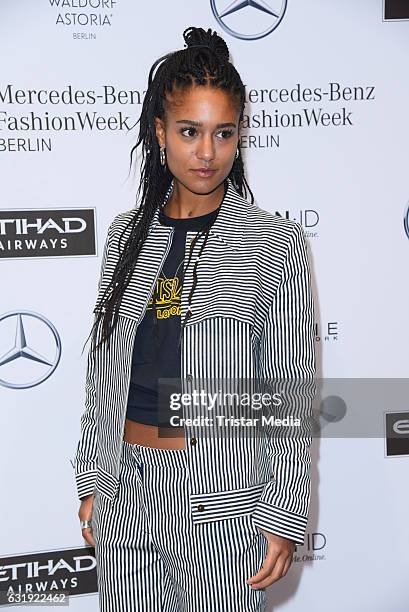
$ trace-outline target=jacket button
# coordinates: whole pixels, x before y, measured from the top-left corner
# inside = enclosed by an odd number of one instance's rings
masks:
[[[195,438],[191,438],[191,440],[190,441],[192,446],[193,446],[197,444],[197,439]]]
[[[197,510],[200,512],[205,510],[205,506],[201,504],[200,503],[197,507]]]
[[[190,374],[188,374],[186,378],[187,380],[187,382],[192,382],[193,378],[194,377]]]

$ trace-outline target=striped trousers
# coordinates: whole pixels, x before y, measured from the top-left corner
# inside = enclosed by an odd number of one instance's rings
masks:
[[[250,515],[193,525],[190,517],[189,484],[185,450],[151,448],[123,441],[120,469],[120,482],[118,494],[112,503],[97,492],[95,497],[92,518],[100,608],[101,612],[266,612],[267,600],[265,589],[255,590],[245,582],[261,568],[267,549],[267,540],[253,523]]]

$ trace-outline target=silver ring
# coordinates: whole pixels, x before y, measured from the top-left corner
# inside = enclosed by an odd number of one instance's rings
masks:
[[[89,520],[82,520],[80,521],[81,529],[87,528],[91,528],[92,526],[92,522]]]

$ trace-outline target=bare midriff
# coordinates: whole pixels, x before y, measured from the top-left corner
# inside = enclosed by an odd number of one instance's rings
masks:
[[[164,427],[160,428],[156,426],[141,423],[125,418],[124,440],[131,444],[137,444],[150,447],[166,449],[183,449],[186,447],[184,429],[183,427]]]

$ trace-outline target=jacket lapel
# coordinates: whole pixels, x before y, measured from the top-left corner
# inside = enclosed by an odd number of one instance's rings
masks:
[[[228,187],[225,195],[222,201],[219,212],[216,219],[211,228],[209,233],[236,250],[240,249],[244,227],[251,203],[237,193],[230,179],[227,179]],[[150,226],[149,233],[157,234],[163,226],[159,223],[159,208],[157,208]]]
[[[151,222],[148,234],[133,272],[128,286],[125,290],[119,314],[138,320],[143,316],[153,290],[156,278],[160,270],[171,245],[171,238],[174,231],[172,227],[162,225],[159,220],[159,208],[157,208]],[[237,193],[229,179],[228,188],[221,204],[218,215],[209,232],[213,243],[218,242],[221,248],[226,247],[238,251],[240,247],[247,215],[251,204]],[[187,296],[190,290],[193,279],[190,271],[186,276],[182,291],[181,308],[182,319],[184,318],[187,307]],[[211,250],[205,247],[202,255],[203,259],[211,258]],[[188,242],[195,236],[196,232],[189,231],[187,234]],[[193,324],[196,318],[193,314],[188,324]],[[185,263],[186,265],[188,253],[186,253]],[[192,264],[188,267],[192,268]]]

